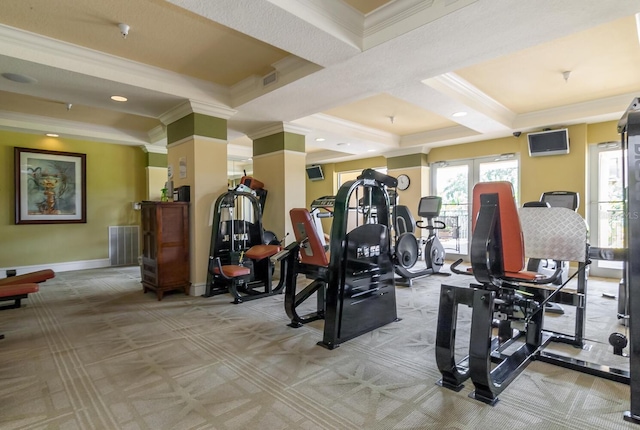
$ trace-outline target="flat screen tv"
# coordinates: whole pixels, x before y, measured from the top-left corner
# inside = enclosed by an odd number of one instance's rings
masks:
[[[568,129],[559,129],[527,134],[528,140],[529,154],[531,157],[552,155],[567,154],[569,153],[569,144]]]
[[[307,176],[310,181],[319,181],[324,179],[323,172],[321,166],[317,165],[315,166],[310,166],[306,167]]]

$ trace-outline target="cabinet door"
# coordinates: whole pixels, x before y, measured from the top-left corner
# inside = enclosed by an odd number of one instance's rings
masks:
[[[172,285],[183,284],[189,281],[189,252],[188,205],[180,203],[161,204],[158,208],[161,212],[158,228],[158,240],[157,245],[158,251],[157,258],[159,283],[164,286]]]
[[[157,228],[156,209],[155,205],[144,204],[141,209],[142,239],[143,237],[143,258],[154,259],[156,258],[157,239],[156,234]]]

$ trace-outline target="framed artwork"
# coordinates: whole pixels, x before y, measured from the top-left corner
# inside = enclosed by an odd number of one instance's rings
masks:
[[[14,147],[15,175],[15,224],[23,224],[86,223],[86,154],[52,151]]]

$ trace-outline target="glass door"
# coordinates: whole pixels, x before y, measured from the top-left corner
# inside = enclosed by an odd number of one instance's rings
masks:
[[[438,231],[438,237],[448,254],[468,255],[469,237],[468,233],[470,206],[470,179],[471,163],[467,161],[449,164],[443,163],[436,166],[435,175],[435,195],[442,197],[442,206],[438,220],[445,222],[446,228]]]
[[[468,255],[471,235],[471,221],[470,217],[472,200],[472,190],[474,185],[479,182],[504,181],[512,182],[517,204],[519,199],[519,161],[515,154],[503,154],[503,155],[470,160],[462,160],[454,162],[445,162],[435,163],[432,167],[432,180],[435,195],[442,197],[442,206],[441,215],[438,219],[444,222],[447,228],[438,231],[438,236],[444,247],[449,258],[455,258]]]
[[[590,175],[589,190],[589,204],[587,209],[590,231],[590,242],[592,246],[607,248],[623,248],[624,244],[623,178],[622,173],[623,164],[621,148],[619,142],[609,142],[590,146],[590,171],[594,173]],[[590,274],[594,276],[620,278],[622,274],[622,262],[594,260],[590,267]]]

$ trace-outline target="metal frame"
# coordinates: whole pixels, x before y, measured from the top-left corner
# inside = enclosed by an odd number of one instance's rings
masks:
[[[317,344],[332,350],[343,342],[397,320],[394,274],[390,241],[390,199],[385,187],[396,187],[397,179],[366,168],[356,180],[346,182],[341,186],[335,198],[334,217],[331,231],[329,273],[326,293],[325,318],[323,340]],[[365,223],[348,232],[349,203],[353,193],[358,201],[358,191],[363,190],[363,200],[362,213]]]
[[[544,348],[552,342],[560,342],[582,347],[584,343],[586,296],[586,267],[589,261],[580,262],[578,270],[570,279],[578,275],[577,294],[565,293],[561,289],[566,283],[553,291],[504,276],[498,194],[481,194],[481,203],[471,246],[473,274],[482,285],[472,284],[469,288],[442,284],[436,339],[436,361],[443,378],[437,383],[444,387],[459,391],[464,381],[471,378],[476,390],[469,396],[492,405],[498,401],[498,396],[522,371],[531,361],[538,360],[623,383],[631,384],[633,390],[635,386],[629,372],[546,352]],[[576,306],[575,333],[569,334],[543,330],[544,306],[551,298]],[[457,307],[461,304],[471,306],[472,312],[469,355],[459,362],[455,363],[455,340],[457,320]],[[511,320],[524,322],[524,330],[520,331],[511,329]],[[522,309],[523,317],[517,317],[513,311],[517,308]],[[586,243],[585,255],[594,255],[591,251]],[[497,320],[498,324],[497,336],[492,332]],[[629,420],[636,419],[633,413],[629,413]],[[640,140],[637,153],[640,160]],[[524,291],[531,296],[521,294],[517,290]]]
[[[629,310],[628,324],[629,328],[630,390],[630,410],[625,412],[624,419],[633,423],[640,424],[640,259],[634,256],[640,255],[640,222],[639,218],[640,210],[640,99],[635,98],[617,125],[621,136],[623,155],[624,159],[626,150],[626,159],[623,164],[626,171],[622,177],[626,179],[625,194],[625,245],[627,249],[627,256],[624,272],[628,290]]]

